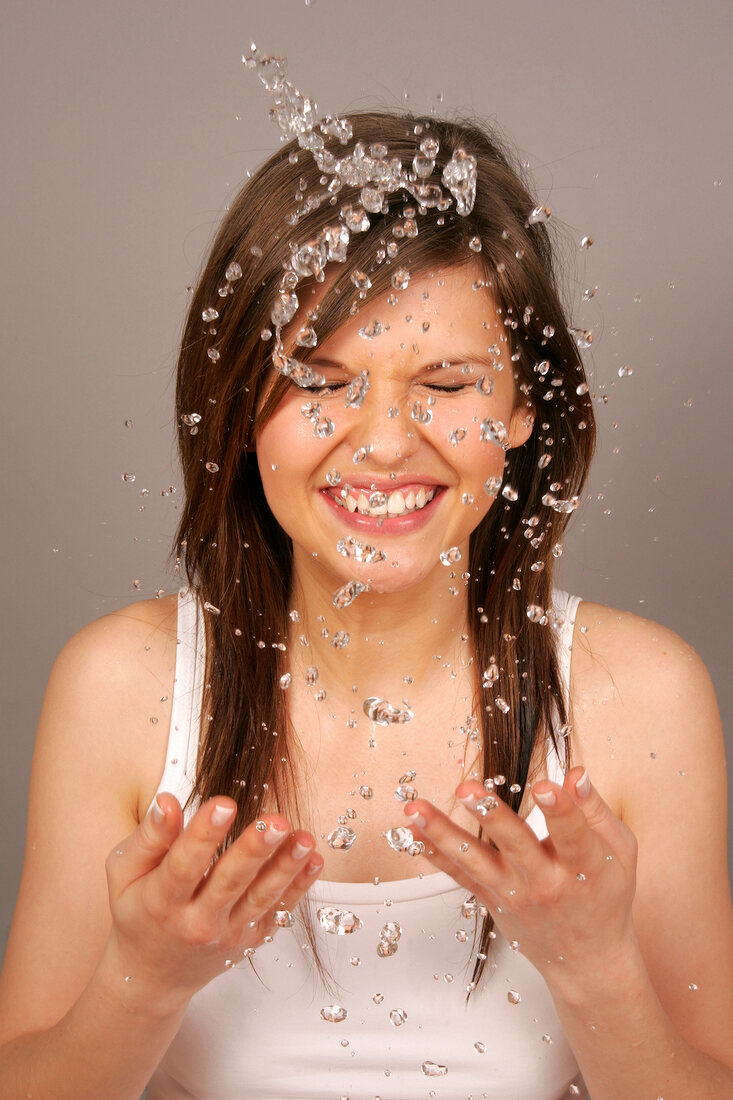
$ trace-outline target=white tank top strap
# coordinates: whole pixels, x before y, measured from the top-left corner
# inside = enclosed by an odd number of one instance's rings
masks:
[[[169,737],[165,766],[158,790],[175,794],[182,806],[187,802],[195,783],[206,664],[205,630],[200,603],[195,593],[190,590],[180,590],[178,603],[176,665]]]

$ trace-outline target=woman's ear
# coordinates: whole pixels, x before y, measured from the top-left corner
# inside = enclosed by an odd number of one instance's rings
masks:
[[[513,410],[508,430],[506,443],[507,449],[514,449],[526,443],[532,433],[536,416],[535,406],[523,396]]]

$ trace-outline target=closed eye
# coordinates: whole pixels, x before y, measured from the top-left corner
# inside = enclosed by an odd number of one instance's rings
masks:
[[[318,397],[326,397],[334,394],[347,386],[349,382],[343,381],[328,382],[324,385],[319,385],[298,387],[302,392],[312,394]]]

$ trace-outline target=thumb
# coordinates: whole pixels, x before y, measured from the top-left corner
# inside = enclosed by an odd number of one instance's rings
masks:
[[[578,765],[568,772],[563,783],[563,787],[583,813],[589,826],[612,846],[614,846],[625,827],[618,817],[613,812],[591,781],[587,769]]]
[[[172,794],[162,793],[156,795],[148,813],[139,824],[136,830],[111,852],[107,860],[107,874],[111,895],[116,896],[132,883],[158,866],[182,829],[183,819],[181,807],[177,799]]]

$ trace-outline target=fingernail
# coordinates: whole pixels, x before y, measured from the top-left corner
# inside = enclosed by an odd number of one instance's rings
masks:
[[[310,862],[306,868],[306,872],[311,875],[313,875],[320,871],[322,866],[320,863],[316,863]]]
[[[419,828],[423,829],[427,826],[427,822],[423,815],[417,812],[411,814],[405,811],[405,816],[407,816],[411,824],[412,824]]]
[[[163,823],[165,819],[165,813],[158,801],[157,795],[156,794],[151,809],[151,815],[153,820],[156,825],[159,825]]]
[[[275,845],[279,843],[289,834],[290,830],[289,828],[282,829],[270,823],[266,831],[263,836],[264,843],[270,845]]]
[[[298,841],[296,841],[293,846],[292,853],[293,858],[297,860],[303,859],[312,849],[312,845],[310,844],[305,845]]]
[[[470,806],[476,801],[476,797],[474,793],[470,793],[461,797],[460,795],[459,801],[465,805]]]
[[[229,806],[216,804],[211,815],[211,824],[216,827],[220,827],[230,821],[237,809]]]
[[[583,773],[576,783],[575,789],[577,796],[583,799],[589,796],[591,792],[591,784],[587,769],[584,769]]]
[[[533,797],[538,804],[543,807],[550,807],[556,805],[556,796],[553,791],[543,792],[533,791]]]

